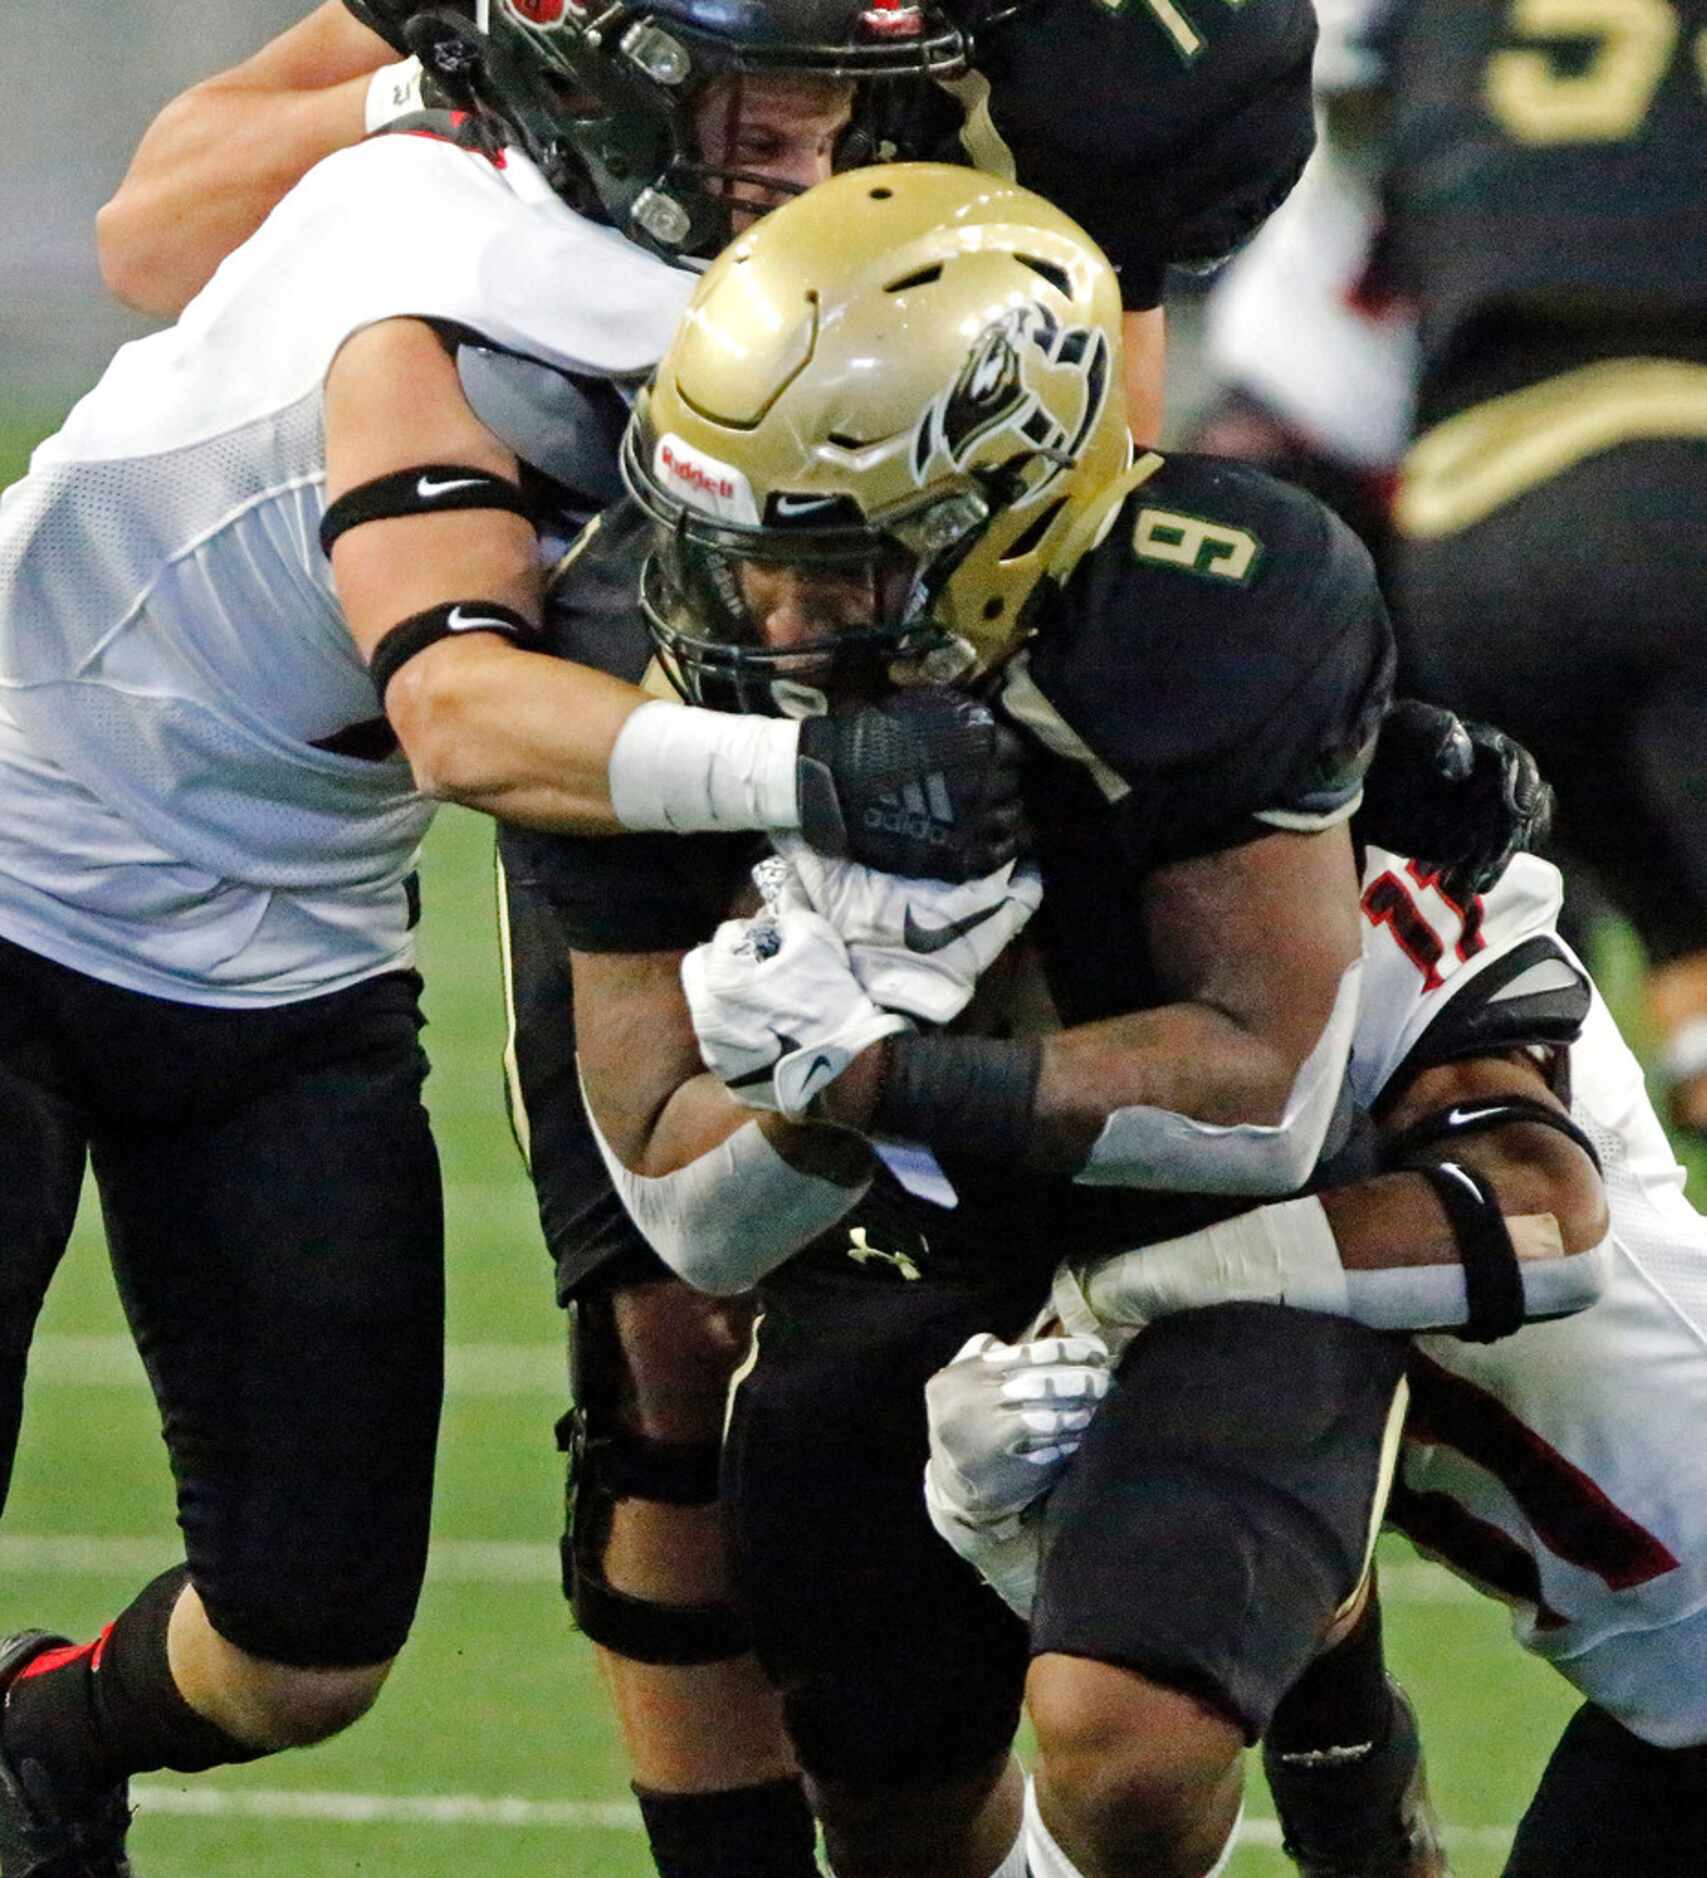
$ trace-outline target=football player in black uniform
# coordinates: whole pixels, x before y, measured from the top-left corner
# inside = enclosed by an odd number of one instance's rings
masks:
[[[1707,562],[1699,540],[1707,471],[1707,11],[1703,0],[1633,0],[1565,9],[1494,1],[1401,0],[1384,33],[1391,91],[1385,248],[1392,281],[1417,302],[1423,355],[1418,437],[1405,466],[1395,514],[1402,541],[1397,592],[1403,653],[1433,693],[1507,725],[1534,747],[1561,796],[1561,833],[1635,922],[1654,967],[1649,986],[1676,1123],[1707,1133],[1707,729]]]
[[[1253,1309],[1188,1318],[1171,1375],[1214,1431],[1262,1425],[1231,1501],[1188,1441],[1133,1505],[1144,1531],[1123,1589],[1094,1574],[1034,1634],[1030,1690],[1051,1796],[1020,1838],[1021,1792],[1007,1755],[1025,1673],[1026,1638],[933,1539],[921,1505],[923,1379],[974,1328],[1029,1320],[1061,1248],[1129,1245],[1256,1194],[1289,1191],[1357,1143],[1340,1095],[1359,967],[1356,887],[1347,832],[1387,681],[1387,626],[1366,553],[1319,504],[1254,472],[1202,458],[1132,457],[1118,399],[1118,288],[1084,235],[1037,198],[933,165],[851,174],[771,217],[714,265],[628,432],[624,471],[657,530],[642,589],[661,664],[689,698],[772,710],[950,680],[988,692],[1026,740],[1043,899],[1029,936],[955,1031],[978,969],[1036,900],[1020,877],[905,893],[799,861],[774,910],[687,949],[742,884],[746,843],[673,843],[666,854],[521,835],[505,854],[551,901],[573,952],[581,1069],[611,1180],[658,1257],[713,1293],[758,1286],[761,1320],[723,1454],[741,1589],[844,1878],[924,1870],[954,1878],[1134,1869],[1200,1874],[1219,1858],[1238,1810],[1238,1757],[1356,1603],[1379,1505],[1400,1354],[1361,1327]],[[582,600],[558,622],[581,657],[599,614]]]

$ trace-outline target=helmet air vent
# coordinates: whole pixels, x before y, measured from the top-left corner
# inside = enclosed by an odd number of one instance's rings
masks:
[[[883,290],[889,294],[897,294],[915,288],[933,284],[941,278],[943,271],[942,263],[934,263],[887,284]]]
[[[1061,295],[1069,300],[1073,299],[1073,288],[1071,278],[1066,269],[1055,263],[1028,254],[1016,254],[1014,258],[1037,274],[1057,290]]]

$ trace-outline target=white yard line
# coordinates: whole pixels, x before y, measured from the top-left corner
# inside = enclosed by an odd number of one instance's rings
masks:
[[[179,1554],[171,1536],[31,1535],[0,1533],[0,1575],[143,1575],[166,1569]],[[555,1542],[441,1540],[434,1543],[429,1556],[429,1581],[442,1584],[556,1584],[560,1573],[559,1552]],[[1396,1606],[1469,1603],[1479,1596],[1472,1588],[1423,1560],[1400,1560],[1384,1566],[1381,1577],[1383,1602]]]
[[[642,1822],[632,1803],[617,1801],[536,1801],[513,1796],[439,1795],[406,1796],[325,1791],[226,1789],[211,1785],[175,1786],[150,1780],[133,1782],[131,1793],[144,1818],[149,1814],[221,1818],[251,1818],[337,1824],[381,1824],[638,1831]],[[1501,1851],[1509,1847],[1514,1829],[1507,1826],[1447,1826],[1446,1837],[1453,1848]],[[1278,1849],[1281,1842],[1279,1827],[1272,1819],[1247,1819],[1240,1830],[1240,1845]]]
[[[168,1567],[181,1555],[177,1542],[170,1534],[150,1538],[85,1535],[28,1535],[0,1533],[0,1573],[80,1576],[153,1574]],[[438,1541],[432,1547],[429,1559],[429,1581],[452,1584],[556,1584],[561,1574],[556,1543],[456,1541]]]
[[[405,1796],[340,1792],[256,1789],[234,1790],[205,1785],[177,1787],[150,1780],[132,1782],[131,1795],[143,1818],[154,1812],[162,1815],[307,1821],[342,1824],[383,1824],[580,1829],[640,1830],[640,1813],[630,1801],[535,1801],[512,1796],[438,1795]]]

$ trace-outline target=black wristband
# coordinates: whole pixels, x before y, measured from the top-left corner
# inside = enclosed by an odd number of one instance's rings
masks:
[[[1017,1165],[1025,1155],[1031,1139],[1034,1102],[1041,1069],[1041,1043],[1034,1039],[1019,1041],[914,1034],[895,1037],[889,1044],[885,1077],[870,1133],[915,1141],[955,1156]]]
[[[441,605],[410,616],[389,629],[377,643],[369,660],[369,673],[383,709],[387,686],[403,664],[437,641],[473,632],[494,633],[520,646],[537,642],[540,630],[515,610],[497,603],[481,600],[466,600]]]
[[[318,530],[321,551],[329,557],[336,540],[349,530],[364,523],[404,516],[479,509],[516,513],[532,523],[538,521],[538,507],[517,482],[476,466],[450,463],[426,463],[396,471],[353,487],[326,508]]]

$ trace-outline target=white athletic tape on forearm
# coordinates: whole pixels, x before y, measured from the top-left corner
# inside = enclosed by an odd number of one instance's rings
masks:
[[[588,1104],[589,1121],[610,1177],[631,1218],[664,1263],[695,1288],[722,1295],[744,1292],[837,1222],[863,1197],[870,1181],[849,1188],[795,1169],[776,1152],[756,1122],[750,1122],[684,1168],[663,1177],[642,1177],[628,1170],[610,1148]]]
[[[620,731],[608,765],[609,792],[616,819],[631,831],[701,832],[790,829],[798,827],[796,764],[799,727],[795,722],[728,714],[653,699],[632,712]]]
[[[1460,1262],[1346,1271],[1321,1200],[1310,1197],[1260,1208],[1153,1247],[1115,1256],[1071,1276],[1099,1325],[1133,1327],[1182,1311],[1231,1302],[1270,1303],[1342,1316],[1382,1331],[1452,1329],[1469,1320],[1468,1293]],[[1609,1275],[1610,1237],[1594,1248],[1566,1256],[1556,1220],[1550,1215],[1524,1215],[1506,1220],[1519,1261],[1526,1320],[1567,1315],[1591,1305],[1604,1289]],[[1059,1283],[1055,1295],[1058,1308],[1067,1292]]]
[[[425,108],[422,93],[422,69],[418,59],[412,57],[402,61],[385,65],[372,74],[365,93],[364,124],[366,133],[371,135],[400,118],[418,113]]]
[[[1525,1320],[1571,1315],[1595,1303],[1610,1278],[1611,1236],[1583,1252],[1565,1255],[1556,1220],[1550,1215],[1509,1217],[1506,1223],[1518,1254]],[[1469,1320],[1468,1300],[1462,1265],[1451,1264],[1346,1273],[1348,1315],[1377,1330],[1453,1329]]]
[[[1099,1323],[1137,1325],[1185,1310],[1232,1302],[1272,1303],[1343,1316],[1350,1315],[1346,1278],[1335,1237],[1319,1198],[1309,1197],[1258,1208],[1171,1241],[1112,1257],[1080,1275],[1082,1293]]]
[[[1360,959],[1345,968],[1324,1030],[1297,1074],[1278,1124],[1214,1125],[1156,1107],[1134,1106],[1110,1114],[1077,1180],[1080,1184],[1187,1190],[1233,1194],[1272,1195],[1293,1191],[1305,1181],[1316,1163],[1336,1111],[1356,1021],[1362,966]]]

